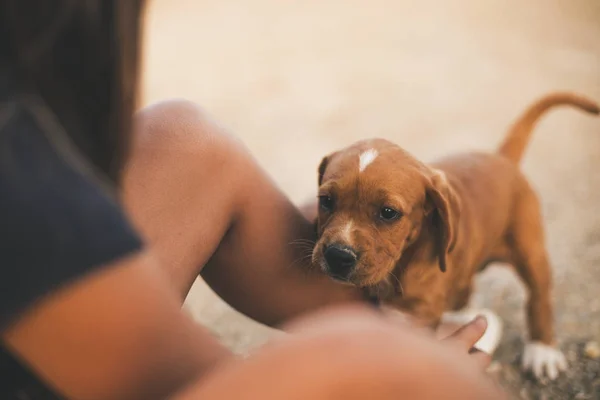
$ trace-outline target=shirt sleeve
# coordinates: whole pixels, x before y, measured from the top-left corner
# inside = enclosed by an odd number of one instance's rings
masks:
[[[60,287],[89,273],[137,251],[142,247],[142,242],[124,214],[119,203],[111,192],[89,173],[92,169],[74,161],[83,159],[69,156],[73,151],[61,151],[68,148],[65,134],[61,138],[53,137],[35,111],[22,102],[6,102],[0,105],[0,327],[8,323],[39,298]]]

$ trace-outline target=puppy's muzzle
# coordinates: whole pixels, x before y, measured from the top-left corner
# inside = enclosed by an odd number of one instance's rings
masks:
[[[329,275],[335,279],[347,281],[352,272],[354,271],[358,258],[357,254],[351,249],[338,244],[334,244],[326,247],[323,253]]]

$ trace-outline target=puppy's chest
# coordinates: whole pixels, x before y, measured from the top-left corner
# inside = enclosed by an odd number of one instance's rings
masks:
[[[452,307],[455,298],[466,291],[470,286],[470,281],[449,272],[444,273],[437,269],[437,264],[422,266],[412,266],[399,277],[398,289],[394,295],[385,301],[385,303],[410,314],[416,317],[433,318],[437,315],[440,315],[445,311]]]

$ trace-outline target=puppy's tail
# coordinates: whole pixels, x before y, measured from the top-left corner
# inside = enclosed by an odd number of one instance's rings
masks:
[[[529,107],[526,111],[513,125],[510,129],[508,135],[500,146],[498,152],[514,162],[518,164],[521,159],[531,135],[532,130],[541,116],[552,107],[563,105],[570,105],[592,114],[600,114],[600,109],[598,104],[584,97],[570,93],[554,93],[544,97]]]

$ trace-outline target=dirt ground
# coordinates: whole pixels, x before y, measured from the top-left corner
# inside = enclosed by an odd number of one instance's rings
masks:
[[[244,140],[260,162],[289,196],[298,202],[315,193],[315,169],[323,154],[362,138],[378,136],[392,139],[425,161],[463,148],[492,149],[503,135],[508,124],[534,99],[553,90],[572,90],[600,100],[600,0],[549,1],[545,0],[437,0],[409,1],[309,0],[298,2],[275,0],[153,0],[150,7],[144,98],[145,104],[170,97],[185,97],[198,102]],[[561,346],[567,350],[572,369],[556,383],[537,383],[519,373],[517,365],[524,333],[523,288],[512,272],[498,265],[479,278],[476,304],[493,307],[503,318],[507,328],[492,371],[517,397],[528,399],[600,399],[600,360],[585,358],[583,346],[600,338],[600,120],[570,109],[556,109],[539,123],[522,167],[541,196],[547,229],[547,243],[555,274],[556,329]],[[198,281],[185,307],[236,351],[243,352],[267,339],[273,332],[235,313]]]

